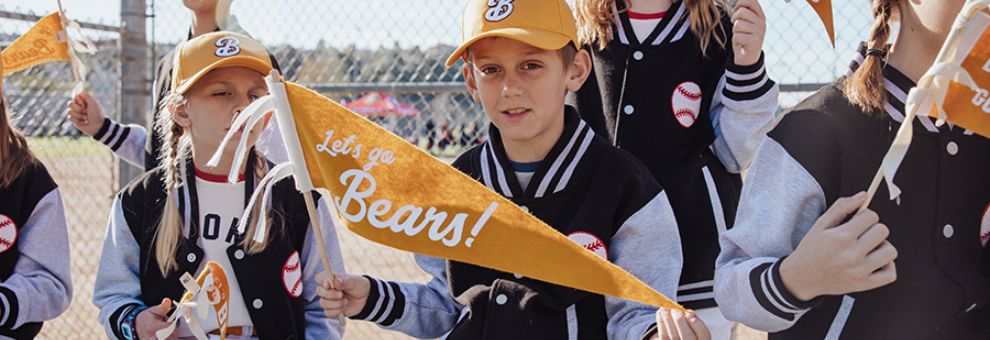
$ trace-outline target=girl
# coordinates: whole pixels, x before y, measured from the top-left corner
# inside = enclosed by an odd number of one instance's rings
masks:
[[[732,226],[741,185],[739,173],[747,167],[759,142],[772,124],[777,104],[777,86],[767,77],[761,52],[766,20],[757,0],[739,0],[732,9],[722,0],[576,0],[576,10],[581,43],[592,55],[594,71],[584,86],[570,101],[599,134],[608,137],[613,144],[631,153],[645,163],[653,176],[667,190],[678,223],[684,254],[684,263],[677,295],[679,303],[694,309],[710,328],[715,339],[728,339],[732,326],[717,310],[712,291],[715,260],[718,254],[718,235]]]
[[[986,339],[990,334],[990,255],[980,237],[990,229],[990,177],[985,176],[990,162],[990,140],[959,127],[936,127],[923,111],[915,122],[913,141],[898,171],[897,184],[903,191],[898,201],[887,200],[889,194],[883,184],[868,209],[849,218],[864,201],[864,194],[904,119],[906,95],[934,61],[964,1],[928,1],[874,0],[872,4],[875,19],[868,42],[863,46],[849,76],[839,79],[792,109],[762,143],[753,162],[741,200],[736,227],[722,235],[722,253],[717,261],[716,296],[728,318],[771,333],[771,338],[808,339],[816,338],[895,339]],[[897,39],[888,47],[891,21],[900,18]]]
[[[65,217],[59,190],[42,163],[32,155],[24,136],[8,122],[4,99],[0,95],[0,308],[0,338],[30,339],[36,336],[42,328],[42,322],[53,319],[68,309],[72,294],[68,240]],[[3,68],[0,60],[0,75]]]
[[[254,151],[244,166],[242,180],[235,184],[224,183],[228,172],[236,146],[232,143],[222,150],[224,162],[212,169],[205,165],[220,144],[233,118],[250,103],[267,92],[262,76],[273,69],[265,48],[248,36],[222,31],[203,35],[180,45],[176,53],[176,66],[172,73],[172,93],[165,99],[166,111],[155,124],[167,141],[161,156],[162,165],[134,181],[118,195],[115,201],[95,285],[94,302],[100,309],[100,320],[110,338],[148,338],[167,325],[168,299],[177,300],[185,290],[178,278],[184,273],[196,275],[208,261],[215,261],[223,267],[229,281],[230,297],[227,336],[246,338],[339,338],[342,332],[340,325],[323,317],[313,290],[312,279],[322,269],[310,230],[310,221],[301,195],[288,180],[277,183],[268,194],[273,204],[271,211],[250,210],[247,232],[242,236],[236,229],[256,182],[264,176],[270,164]],[[320,217],[332,251],[334,268],[343,266],[330,218],[326,211],[320,210]],[[220,334],[215,317],[199,321],[206,333]],[[263,127],[257,127],[241,135],[253,145]],[[257,224],[260,214],[269,214],[269,222],[263,231]],[[192,334],[184,322],[177,332],[181,338]],[[264,242],[255,242],[255,233],[261,233]]]

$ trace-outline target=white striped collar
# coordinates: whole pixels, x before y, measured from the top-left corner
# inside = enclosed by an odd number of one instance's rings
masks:
[[[677,41],[682,38],[690,27],[690,15],[687,10],[687,7],[682,5],[684,1],[676,0],[671,5],[667,12],[646,39],[641,43],[632,27],[623,1],[616,1],[613,5],[614,20],[615,24],[614,34],[614,39],[625,45],[631,45],[636,46],[647,44],[654,46],[660,45],[666,42],[671,43]]]
[[[489,139],[480,149],[480,163],[482,183],[492,190],[508,198],[541,198],[561,191],[567,187],[575,177],[577,167],[584,157],[595,135],[591,129],[578,115],[572,107],[567,106],[565,110],[565,125],[563,133],[534,173],[529,185],[524,191],[518,181],[502,144],[500,134],[494,125],[490,126]]]
[[[887,101],[884,105],[884,109],[893,120],[899,123],[903,123],[906,108],[905,104],[909,91],[917,85],[908,77],[892,66],[886,65],[883,70],[884,80],[884,86],[887,96]],[[864,61],[866,49],[866,43],[860,43],[857,49],[857,53],[851,62],[845,76],[851,75],[859,66]],[[932,133],[937,133],[941,130],[936,126],[934,122],[930,117],[920,111],[916,118],[917,123],[926,131]],[[921,106],[924,107],[931,105],[926,103]]]

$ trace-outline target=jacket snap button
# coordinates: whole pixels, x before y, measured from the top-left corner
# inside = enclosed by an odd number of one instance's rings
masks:
[[[239,260],[244,258],[244,251],[240,249],[239,249],[234,252],[234,257]]]
[[[959,150],[958,144],[955,142],[951,141],[946,145],[946,149],[949,155],[953,155],[953,156],[957,154]]]
[[[953,236],[954,232],[954,227],[950,224],[948,224],[943,227],[943,234],[945,238],[950,238]]]
[[[507,301],[508,300],[507,296],[503,294],[499,294],[496,298],[495,300],[498,305],[504,305]]]
[[[196,255],[193,253],[189,253],[187,256],[187,261],[190,263],[192,263],[196,261]]]
[[[623,112],[628,115],[631,115],[634,111],[634,107],[631,105],[627,105],[623,108]]]
[[[642,60],[644,56],[644,54],[640,51],[635,51],[633,54],[633,58],[636,60]]]
[[[263,305],[263,301],[260,299],[254,299],[252,303],[253,307],[256,309],[261,309]]]

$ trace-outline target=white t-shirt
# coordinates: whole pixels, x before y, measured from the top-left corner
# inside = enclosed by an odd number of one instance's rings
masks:
[[[253,326],[234,271],[227,255],[227,249],[236,243],[237,224],[241,217],[244,209],[245,182],[241,181],[235,184],[225,183],[226,176],[212,178],[217,175],[202,174],[197,170],[195,185],[198,197],[200,221],[199,226],[200,232],[197,244],[204,252],[204,258],[195,274],[191,273],[195,277],[206,265],[210,261],[214,261],[224,269],[230,290],[230,298],[228,308],[229,315],[227,327],[246,326]],[[199,320],[204,332],[208,333],[219,328],[215,314],[211,311],[206,319]]]
[[[656,27],[662,19],[665,14],[665,12],[643,14],[629,11],[629,15],[630,23],[637,38],[641,43],[649,43],[644,41]]]

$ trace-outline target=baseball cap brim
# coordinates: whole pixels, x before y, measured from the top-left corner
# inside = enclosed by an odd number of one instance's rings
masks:
[[[572,39],[566,35],[555,32],[537,29],[525,28],[508,27],[493,30],[482,33],[462,43],[449,57],[446,62],[446,68],[454,65],[466,52],[469,46],[482,39],[493,37],[502,37],[516,40],[544,50],[557,50],[567,45]]]
[[[208,73],[213,70],[221,68],[234,67],[244,67],[258,71],[263,75],[268,75],[273,68],[270,64],[264,62],[254,57],[241,55],[242,56],[235,56],[222,59],[215,62],[202,69],[191,77],[185,83],[178,85],[180,86],[172,91],[183,94],[187,91],[199,80]]]

